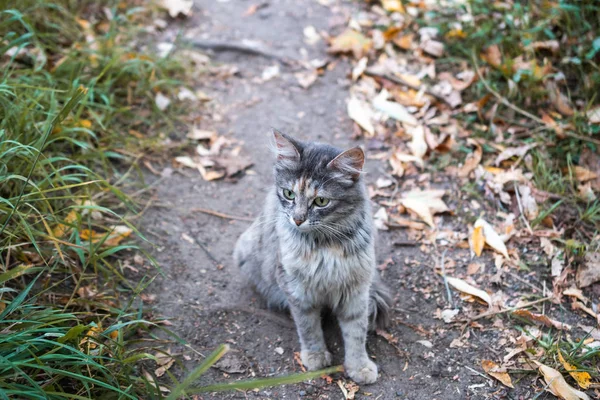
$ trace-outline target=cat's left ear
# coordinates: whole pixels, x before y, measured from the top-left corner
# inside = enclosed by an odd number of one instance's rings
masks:
[[[328,163],[327,168],[335,169],[345,174],[350,176],[353,181],[357,181],[363,169],[365,157],[363,150],[359,147],[355,147],[341,153]]]

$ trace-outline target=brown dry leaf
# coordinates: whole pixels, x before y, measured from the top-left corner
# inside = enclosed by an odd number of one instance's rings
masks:
[[[421,125],[406,130],[407,133],[411,135],[412,139],[408,146],[415,157],[421,160],[426,154],[428,150],[428,146],[425,137],[425,128]]]
[[[418,121],[405,107],[398,103],[386,100],[389,94],[386,90],[382,90],[380,94],[375,97],[372,102],[374,107],[378,110],[382,112],[389,117],[393,118],[399,121],[413,126],[417,125]]]
[[[403,35],[399,37],[392,39],[392,41],[395,45],[404,50],[410,50],[412,47],[414,38],[414,34],[410,33],[410,34]]]
[[[536,201],[533,195],[530,187],[526,185],[519,185],[518,190],[520,194],[520,199],[524,214],[529,221],[533,221],[538,216],[539,212],[538,206]]]
[[[494,44],[486,48],[484,52],[480,55],[482,59],[495,68],[499,68],[502,64],[502,55],[498,46]]]
[[[463,165],[460,169],[458,173],[458,177],[466,177],[478,166],[482,159],[483,151],[481,145],[472,139],[467,139],[469,144],[475,147],[474,151],[470,154],[468,156]]]
[[[506,386],[514,389],[511,378],[504,368],[501,367],[496,363],[490,360],[482,360],[481,364],[484,371],[488,374],[496,379]]]
[[[448,284],[463,293],[479,298],[484,301],[490,306],[492,305],[492,299],[490,295],[486,292],[482,290],[477,288],[463,280],[458,278],[450,277],[446,277]]]
[[[470,244],[472,250],[477,256],[481,256],[485,243],[485,237],[483,231],[483,227],[479,226],[479,227],[474,228],[471,238]]]
[[[64,223],[65,221],[65,224],[61,223],[56,225],[56,226],[52,231],[52,233],[55,238],[59,238],[59,239],[63,237],[70,231],[70,227],[66,224],[72,223],[77,220],[77,211],[74,209],[72,209],[65,218]]]
[[[560,330],[571,330],[571,326],[567,324],[552,319],[547,316],[542,314],[532,313],[531,311],[523,309],[513,311],[513,315],[521,317],[534,322],[538,322],[548,327],[553,327]]]
[[[193,0],[161,0],[161,6],[168,11],[169,15],[173,18],[177,17],[181,14],[185,16],[189,16],[194,3]]]
[[[388,223],[388,227],[393,228],[397,228],[399,227],[404,228],[408,228],[418,230],[425,230],[427,227],[427,225],[423,223],[395,216],[396,215],[392,215],[388,217],[393,223]]]
[[[127,226],[123,225],[116,225],[108,234],[108,238],[103,242],[103,246],[111,247],[116,246],[123,240],[131,235],[133,230]],[[97,232],[89,229],[85,229],[80,231],[80,237],[84,240],[91,240],[94,244],[104,239],[108,232]]]
[[[548,80],[546,83],[546,88],[548,92],[551,102],[557,111],[564,116],[572,116],[574,113],[574,111],[570,101],[560,90],[557,86],[554,81]]]
[[[507,249],[502,239],[496,232],[492,226],[486,221],[480,218],[474,223],[474,228],[482,227],[484,238],[485,236],[485,241],[488,245],[508,259],[509,257]]]
[[[571,287],[571,288],[566,289],[563,291],[563,295],[567,296],[574,297],[580,300],[585,304],[589,303],[589,299],[585,296],[581,290],[575,287]]]
[[[435,229],[435,224],[433,220],[433,215],[448,211],[448,207],[441,198],[445,195],[445,190],[427,190],[423,191],[417,190],[413,190],[405,195],[399,202],[406,208],[412,211],[431,227]]]
[[[84,287],[80,287],[77,291],[78,296],[83,299],[92,299],[96,297],[97,293],[96,289],[95,291],[91,286],[82,286]]]
[[[591,377],[589,373],[584,371],[576,371],[577,367],[574,366],[565,360],[563,354],[562,356],[562,351],[558,350],[558,356],[559,360],[565,369],[575,380],[580,387],[584,389],[588,389],[591,383]]]
[[[583,288],[591,285],[596,282],[600,281],[600,252],[587,252],[585,256],[585,262],[577,269],[576,279],[578,287]]]
[[[572,171],[576,179],[580,182],[584,182],[598,178],[598,174],[580,166],[574,166],[573,168],[572,166]]]
[[[381,0],[382,6],[386,11],[391,12],[399,12],[405,14],[406,14],[406,11],[403,5],[400,0]]]
[[[354,400],[355,398],[355,394],[359,391],[360,387],[355,383],[351,381],[345,381],[339,380],[336,382],[343,394],[345,400]]]
[[[502,151],[497,157],[494,162],[495,166],[499,166],[501,162],[502,162],[516,156],[517,157],[521,158],[525,156],[529,150],[533,149],[537,144],[530,144],[528,145],[524,145],[518,147],[508,148]]]
[[[548,386],[547,390],[556,396],[564,400],[590,400],[589,396],[569,385],[559,371],[538,362],[538,367],[540,372],[543,376]]]
[[[439,57],[443,56],[445,47],[443,43],[435,40],[429,39],[427,39],[422,42],[420,46],[422,50],[426,53],[435,57]]]
[[[361,33],[351,29],[348,29],[338,36],[333,38],[330,43],[329,53],[337,54],[338,53],[352,53],[356,59],[362,58],[365,54],[369,52],[373,46],[373,41],[365,36]]]
[[[217,139],[218,134],[214,131],[213,131],[198,129],[194,127],[186,136],[190,139],[193,140],[199,140],[197,141],[208,140],[213,141]]]
[[[155,358],[156,364],[157,362],[158,367],[154,372],[157,377],[163,376],[166,372],[172,366],[175,361],[172,355],[163,353],[156,353]]]
[[[350,118],[355,122],[372,137],[375,133],[375,129],[371,121],[372,111],[368,105],[357,98],[352,96],[348,102],[347,107],[347,112]]]
[[[318,74],[316,70],[307,70],[309,71],[302,72],[298,72],[294,74],[298,83],[303,89],[307,89],[311,87],[316,81],[318,77]]]

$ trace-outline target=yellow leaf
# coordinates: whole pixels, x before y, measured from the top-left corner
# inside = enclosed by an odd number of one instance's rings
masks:
[[[78,121],[78,126],[86,128],[90,128],[92,127],[92,123],[91,121],[86,119],[83,119]]]
[[[54,237],[59,239],[63,237],[70,229],[71,228],[67,225],[61,223],[56,225],[54,229],[52,231]],[[66,224],[74,222],[77,218],[77,214],[76,210],[72,209],[66,217],[64,221]]]
[[[460,28],[455,28],[450,31],[445,35],[447,39],[451,39],[455,38],[458,39],[462,39],[467,37],[467,34]]]
[[[462,279],[450,277],[446,277],[448,284],[449,284],[456,289],[462,292],[479,298],[486,302],[490,307],[492,304],[492,299],[490,295],[486,292],[471,285]]]
[[[412,47],[414,36],[414,34],[410,33],[412,34],[408,34],[392,39],[393,43],[400,48],[404,50],[410,50]]]
[[[558,356],[559,360],[567,372],[574,378],[577,383],[581,388],[586,389],[590,386],[591,382],[591,377],[589,373],[584,371],[575,371],[577,368],[566,361],[563,356],[561,351],[559,349]]]
[[[486,243],[495,250],[503,255],[508,259],[509,257],[506,246],[499,235],[495,231],[491,225],[486,221],[480,218],[475,222],[474,227],[482,227]]]
[[[545,365],[539,363],[539,371],[543,376],[548,386],[547,390],[549,391],[559,398],[566,400],[590,400],[589,396],[582,392],[571,387],[565,380],[559,371]]]
[[[116,246],[124,239],[131,235],[132,229],[126,226],[122,225],[118,225],[113,228],[113,230],[108,233],[108,238],[103,242],[103,246],[112,247]],[[104,239],[107,234],[106,232],[98,232],[91,230],[85,229],[80,232],[81,239],[86,240],[91,240],[94,244]]]
[[[399,12],[404,14],[407,12],[406,11],[400,0],[381,0],[382,5],[385,10],[389,12]]]
[[[514,388],[512,381],[508,373],[504,370],[496,363],[490,360],[482,360],[482,367],[486,373],[498,380],[503,384],[511,388]]]
[[[333,53],[352,53],[356,59],[360,59],[371,50],[373,44],[372,40],[366,37],[361,33],[351,29],[347,29],[346,31],[331,40],[330,47],[328,52]]]
[[[483,233],[483,229],[480,225],[479,227],[474,228],[471,239],[471,244],[473,252],[478,256],[481,256],[485,243],[485,238]]]

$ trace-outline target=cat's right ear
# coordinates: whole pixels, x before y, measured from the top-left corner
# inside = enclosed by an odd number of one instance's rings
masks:
[[[272,131],[276,147],[277,162],[291,163],[295,163],[300,161],[300,153],[296,145],[293,140],[286,135],[280,132],[273,128]]]

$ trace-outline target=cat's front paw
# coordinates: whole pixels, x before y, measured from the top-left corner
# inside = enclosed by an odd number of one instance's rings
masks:
[[[304,366],[309,370],[317,370],[326,367],[330,366],[332,361],[332,357],[331,353],[326,350],[321,352],[307,351],[301,351],[301,359]]]
[[[378,375],[378,369],[376,364],[369,359],[365,359],[360,362],[347,362],[345,365],[345,370],[347,375],[354,381],[359,384],[370,384],[376,382]]]

